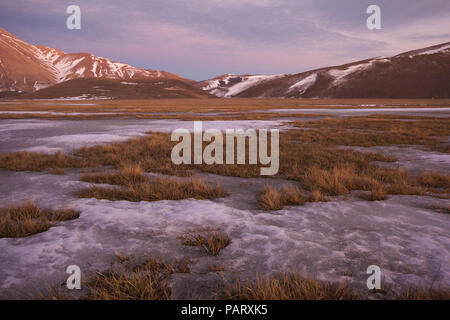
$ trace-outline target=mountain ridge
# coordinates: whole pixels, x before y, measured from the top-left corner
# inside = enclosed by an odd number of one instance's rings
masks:
[[[299,73],[279,75],[241,75],[227,74],[197,83],[197,86],[219,97],[264,98],[450,98],[450,41],[442,44],[406,52],[389,57],[380,57],[367,59],[335,66],[321,68]]]
[[[160,96],[176,96],[175,91],[168,95],[167,90],[173,86],[169,83],[158,93],[156,84],[146,80],[159,79],[181,81],[195,88],[174,85],[178,88],[183,88],[184,92],[177,92],[181,96],[204,96],[197,90],[203,90],[206,96],[211,95],[222,98],[410,98],[450,98],[450,42],[410,51],[387,57],[378,57],[296,73],[270,75],[250,74],[226,74],[207,80],[197,82],[167,71],[138,68],[124,63],[97,56],[87,52],[67,53],[61,50],[45,46],[26,43],[0,27],[0,97],[14,97],[25,92],[25,96],[52,86],[58,87],[44,92],[53,94],[58,91],[65,92],[71,85],[78,94],[81,87],[91,93],[81,93],[81,96],[93,94],[96,90],[87,86],[96,82],[72,82],[68,85],[59,85],[65,82],[78,79],[93,79],[135,81],[140,86],[133,90],[129,90],[129,86],[121,82],[100,84],[95,85],[118,88],[138,98],[138,92],[147,97]],[[154,94],[148,95],[142,88],[147,88]],[[110,97],[123,96],[119,93]]]
[[[33,92],[69,80],[80,78],[94,78],[128,80],[139,80],[160,78],[181,80],[192,83],[194,80],[186,79],[176,74],[161,70],[143,69],[134,67],[125,63],[117,62],[85,52],[73,53],[67,53],[61,50],[45,46],[26,43],[6,30],[0,28],[0,92],[12,91],[17,92]]]

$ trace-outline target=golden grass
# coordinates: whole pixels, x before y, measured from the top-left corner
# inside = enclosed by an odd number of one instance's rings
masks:
[[[151,113],[147,114],[139,112],[130,112],[122,114],[118,113],[102,114],[89,114],[89,113],[77,115],[63,114],[53,115],[55,114],[39,114],[35,113],[17,114],[0,114],[0,119],[34,119],[57,120],[88,120],[111,119],[128,119],[132,118],[139,119],[174,119],[182,121],[204,121],[227,120],[268,120],[289,117],[312,118],[318,117],[321,115],[298,113],[291,113],[287,114],[282,112],[253,112],[249,113],[233,111],[225,114],[212,114],[210,115],[201,113],[197,114],[193,113],[189,114],[180,113],[174,114],[162,112],[159,114]]]
[[[59,221],[64,221],[73,220],[79,218],[80,214],[80,212],[70,208],[62,208],[54,210],[48,211],[47,215],[49,220],[54,222]]]
[[[183,245],[190,246],[197,246],[203,248],[206,253],[210,255],[217,256],[221,250],[228,246],[231,242],[231,238],[225,233],[219,231],[213,230],[215,231],[210,231],[205,233],[199,234],[187,233],[182,237],[183,241]]]
[[[93,174],[86,174],[81,176],[80,180],[86,182],[101,184],[121,185],[123,186],[142,183],[150,180],[146,177],[140,165],[138,164],[136,165],[127,165],[120,169],[119,172],[104,172]]]
[[[191,179],[184,181],[172,178],[156,178],[140,183],[136,183],[126,184],[121,187],[111,187],[113,188],[93,186],[77,191],[76,195],[81,198],[93,198],[111,200],[113,201],[122,200],[137,202],[142,201],[177,200],[192,198],[197,199],[211,199],[228,196],[219,184],[211,185],[206,183],[201,179]],[[123,176],[111,174],[108,181],[124,182]]]
[[[275,108],[333,108],[337,109],[342,108],[361,108],[360,105],[365,104],[389,105],[401,108],[404,107],[423,107],[423,105],[437,107],[448,107],[450,104],[450,99],[284,99],[270,98],[258,99],[234,98],[232,99],[144,99],[122,100],[98,100],[94,101],[95,105],[83,105],[87,101],[57,101],[58,105],[46,105],[34,100],[20,100],[12,101],[4,100],[4,104],[0,105],[0,111],[39,111],[72,112],[186,112],[205,111],[209,110],[216,111],[234,111],[265,110]]]
[[[394,158],[374,153],[363,153],[337,147],[344,145],[356,146],[388,145],[402,143],[422,143],[431,148],[441,148],[440,144],[444,136],[450,135],[448,120],[443,118],[438,119],[414,117],[369,116],[367,117],[352,117],[298,122],[296,125],[310,130],[291,130],[280,133],[280,168],[277,176],[299,182],[303,188],[309,192],[323,197],[345,195],[355,190],[361,190],[373,192],[383,190],[387,194],[404,194],[423,195],[429,191],[435,192],[435,196],[449,192],[449,177],[435,173],[425,173],[419,178],[410,177],[404,169],[389,169],[380,167],[373,162],[393,162]],[[110,166],[121,172],[128,167],[132,168],[139,167],[144,173],[149,171],[178,176],[190,176],[197,171],[227,176],[249,177],[260,177],[259,165],[174,165],[171,161],[171,151],[176,142],[170,141],[170,134],[162,133],[149,133],[147,137],[132,139],[126,142],[78,149],[72,157],[61,154],[51,155],[24,153],[0,155],[0,167],[12,170],[41,170],[72,167],[81,168],[100,166]],[[122,173],[123,177],[104,175],[81,177],[86,181],[98,183],[126,184],[130,173]],[[146,193],[139,185],[136,190],[126,190],[128,199],[132,193]],[[103,189],[94,188],[95,193],[103,197]],[[123,181],[112,181],[112,179],[126,179]],[[374,195],[374,199],[382,197]]]
[[[383,186],[376,186],[369,192],[371,193],[367,196],[364,196],[363,199],[365,199],[369,201],[378,201],[385,200],[387,199],[387,195],[385,190]]]
[[[128,263],[121,268],[116,269],[103,273],[97,273],[86,285],[88,292],[82,299],[97,300],[168,300],[171,296],[171,290],[167,287],[166,282],[167,277],[174,273],[185,273],[190,271],[188,265],[190,261],[185,259],[173,264],[162,262],[152,258],[136,266],[132,266]],[[127,258],[126,262],[130,261]]]
[[[66,208],[55,210],[43,210],[31,201],[20,205],[3,206],[5,207],[0,208],[0,238],[11,238],[24,237],[46,231],[52,227],[53,222],[70,220],[78,218],[80,214],[78,211]]]
[[[89,162],[112,166],[119,169],[125,163],[139,163],[144,171],[153,171],[174,174],[188,170],[195,170],[229,176],[250,177],[260,177],[259,167],[255,165],[216,165],[210,166],[205,164],[201,165],[174,165],[169,158],[174,143],[168,139],[169,135],[161,133],[152,133],[147,137],[139,139],[133,139],[125,143],[79,149],[75,154]],[[307,170],[315,166],[317,169],[332,170],[333,165],[340,164],[342,168],[344,164],[353,165],[354,175],[359,176],[363,169],[369,174],[375,166],[369,163],[374,160],[381,161],[391,161],[391,159],[377,154],[365,154],[347,150],[331,150],[325,146],[302,143],[297,138],[297,132],[290,132],[281,134],[280,169],[280,175],[301,182],[305,181],[305,174]]]
[[[258,207],[263,210],[281,210],[284,206],[284,204],[281,192],[277,190],[266,185],[265,184],[263,191],[261,192],[258,204]]]
[[[259,197],[258,206],[261,210],[274,210],[274,211],[283,209],[287,205],[301,205],[307,202],[323,202],[330,200],[322,194],[319,190],[315,190],[311,192],[307,193],[294,186],[285,186],[279,189],[273,188],[267,185],[265,185]]]
[[[421,174],[419,178],[419,182],[422,186],[432,188],[437,188],[444,189],[448,192],[450,192],[450,175],[448,175],[433,171],[426,171]]]
[[[90,162],[106,166],[113,166],[116,170],[131,165],[139,165],[143,171],[149,171],[165,173],[175,172],[181,169],[171,163],[171,149],[174,144],[170,142],[170,134],[154,133],[142,138],[131,139],[124,143],[118,143],[107,145],[81,148],[75,152],[75,155]]]
[[[47,114],[35,114],[37,113],[17,114],[5,113],[0,115],[0,119],[34,119],[57,120],[88,120],[101,119],[120,118],[124,118],[124,114],[115,114],[113,113],[105,115],[93,115],[87,114],[83,115],[83,114],[78,115],[62,114],[57,114],[57,115],[49,113]]]
[[[386,186],[386,192],[390,194],[399,195],[425,195],[427,189],[421,186],[420,186],[419,182],[415,180],[411,177],[409,175],[405,169],[400,169],[389,173],[391,174],[387,178],[389,183]]]
[[[70,168],[79,168],[91,166],[92,165],[83,160],[66,155],[59,151],[55,154],[36,153],[28,152],[17,152],[4,154],[0,154],[0,168],[12,171],[41,171],[49,169],[53,169],[52,173],[56,170]]]
[[[424,145],[431,149],[446,152],[448,148],[443,145],[450,134],[450,118],[440,118],[418,117],[374,115],[370,116],[335,118],[327,118],[319,120],[314,120],[302,122],[295,122],[296,127],[307,128],[310,130],[301,130],[300,134],[307,140],[313,139],[317,143],[331,145],[362,146],[364,147],[377,146],[402,145]]]
[[[156,275],[152,272],[143,274],[126,272],[126,271],[119,270],[106,273],[98,273],[92,281],[87,286],[90,292],[83,298],[93,300],[168,300],[170,297],[170,290],[165,284],[161,282],[158,275]]]
[[[310,202],[327,202],[332,200],[327,196],[323,194],[320,190],[313,190],[310,192],[309,201]]]
[[[333,283],[322,281],[296,273],[285,273],[278,277],[264,277],[266,278],[257,277],[256,281],[249,283],[244,283],[239,280],[235,280],[234,283],[227,284],[222,292],[217,295],[216,299],[233,300],[357,300],[360,298],[351,291],[347,285],[342,283]]]

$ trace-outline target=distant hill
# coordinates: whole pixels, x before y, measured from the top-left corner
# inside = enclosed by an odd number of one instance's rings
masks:
[[[395,56],[369,59],[339,66],[328,67],[301,73],[268,76],[264,75],[235,75],[229,74],[197,83],[198,87],[219,97],[263,98],[267,97],[290,98],[443,98],[450,98],[450,42],[404,53]]]
[[[73,100],[92,99],[148,99],[153,98],[157,99],[174,98],[206,98],[215,97],[208,93],[190,84],[180,80],[163,78],[139,80],[122,80],[110,79],[86,78],[84,79],[77,79],[69,80],[35,92],[21,95],[13,98],[28,99],[69,99]]]

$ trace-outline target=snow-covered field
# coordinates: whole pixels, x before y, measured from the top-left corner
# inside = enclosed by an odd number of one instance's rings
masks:
[[[366,293],[367,267],[374,264],[381,267],[383,283],[398,289],[413,285],[428,287],[432,284],[450,285],[450,216],[433,211],[434,205],[449,206],[450,200],[415,196],[390,196],[388,200],[371,202],[361,200],[355,195],[325,203],[309,203],[273,212],[267,212],[256,209],[257,194],[266,183],[281,185],[291,183],[280,179],[247,179],[201,174],[208,181],[220,182],[232,195],[224,199],[144,202],[113,201],[75,198],[72,191],[89,184],[79,181],[79,172],[75,169],[62,176],[44,173],[14,172],[0,170],[0,205],[32,198],[44,207],[70,206],[82,211],[79,219],[62,223],[46,232],[19,239],[0,239],[0,298],[11,297],[44,290],[47,285],[59,285],[66,279],[65,267],[74,264],[80,266],[84,277],[109,268],[119,253],[139,257],[157,257],[169,259],[192,258],[191,273],[172,275],[173,298],[204,298],[209,296],[219,281],[217,275],[204,273],[210,264],[224,264],[226,277],[238,276],[245,278],[286,270],[300,270],[323,279],[348,281],[356,289]],[[59,150],[69,152],[84,145],[122,141],[152,131],[167,132],[177,128],[193,129],[193,123],[174,120],[152,120],[140,119],[64,121],[58,120],[19,119],[15,120],[0,120],[0,153],[23,150],[52,152]],[[200,248],[183,246],[179,237],[185,232],[205,227],[220,227],[231,236],[233,242],[216,257],[206,256]],[[404,154],[407,159],[400,159],[400,165],[412,170],[431,168],[445,172],[450,162],[447,155],[410,149],[380,149],[376,152]],[[256,121],[203,121],[203,128],[281,128],[289,124],[284,121]],[[251,186],[240,185],[242,181],[252,182]],[[195,284],[202,282],[201,291]]]
[[[131,203],[133,202],[70,198],[71,192],[86,184],[78,181],[75,173],[64,176],[57,176],[40,173],[12,173],[0,172],[1,178],[7,183],[1,185],[0,202],[4,203],[11,199],[38,199],[42,205],[51,206],[69,205],[83,212],[79,219],[62,223],[46,232],[19,239],[0,239],[0,296],[10,296],[31,288],[45,288],[44,284],[62,283],[66,277],[65,268],[72,264],[79,265],[87,277],[97,270],[107,270],[119,253],[140,257],[152,256],[165,259],[180,259],[186,256],[194,260],[191,274],[175,276],[180,278],[178,286],[204,278],[203,273],[210,263],[223,263],[228,276],[238,273],[241,277],[252,278],[256,272],[260,274],[286,270],[300,270],[324,279],[349,281],[357,289],[364,290],[367,266],[377,264],[383,269],[383,281],[396,287],[411,285],[430,285],[433,281],[445,284],[450,283],[450,237],[448,233],[450,226],[450,217],[431,210],[432,206],[437,203],[436,199],[411,196],[395,196],[384,202],[367,202],[356,198],[325,203],[312,203],[271,213],[252,209],[248,202],[256,202],[256,192],[266,181],[252,180],[255,185],[251,188],[240,186],[241,178],[206,176],[209,180],[219,181],[234,193],[228,198],[212,201],[186,200]],[[200,249],[183,246],[179,238],[184,232],[206,227],[219,227],[230,234],[233,242],[216,257],[210,257],[203,254]],[[200,297],[211,292],[198,292],[191,284],[192,292],[179,292],[179,298]],[[214,278],[205,277],[210,280],[211,290],[216,284]]]

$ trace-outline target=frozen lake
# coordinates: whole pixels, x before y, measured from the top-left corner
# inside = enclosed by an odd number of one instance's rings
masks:
[[[145,135],[147,131],[164,132],[170,132],[181,127],[193,131],[193,122],[176,120],[134,119],[84,120],[69,120],[9,119],[0,121],[0,153],[20,151],[28,151],[53,153],[59,150],[69,152],[81,147],[104,143],[118,142]],[[204,131],[211,128],[222,130],[229,129],[247,129],[252,128],[261,129],[280,128],[287,123],[286,121],[242,120],[238,121],[226,120],[218,121],[202,121]]]
[[[449,206],[450,200],[413,196],[390,196],[388,200],[372,202],[362,201],[355,195],[325,203],[309,203],[273,212],[259,211],[256,206],[257,197],[265,183],[280,185],[293,182],[277,179],[247,179],[200,174],[208,181],[220,182],[232,195],[223,199],[144,202],[111,201],[91,199],[77,199],[72,195],[75,190],[88,184],[79,181],[80,172],[73,170],[64,175],[26,172],[11,172],[0,170],[0,205],[32,199],[44,207],[70,206],[82,211],[79,219],[62,223],[46,232],[20,239],[0,239],[0,297],[13,297],[18,292],[43,289],[49,284],[61,284],[66,278],[65,268],[73,263],[80,266],[84,276],[108,269],[119,253],[141,257],[153,256],[165,259],[192,258],[191,273],[172,275],[174,298],[203,298],[212,292],[205,289],[198,290],[196,284],[200,281],[212,290],[217,285],[218,275],[204,273],[211,263],[225,265],[225,276],[231,278],[237,274],[245,278],[286,270],[299,270],[325,279],[349,281],[353,287],[364,292],[368,266],[373,264],[381,266],[383,283],[392,285],[396,288],[418,285],[428,286],[432,283],[450,284],[450,215],[441,214],[432,209],[435,205]],[[122,141],[153,131],[169,132],[178,128],[193,130],[193,121],[137,119],[86,120],[80,121],[58,120],[19,119],[15,120],[0,120],[0,153],[24,150],[51,152],[58,150],[69,152],[84,145]],[[216,257],[207,256],[198,248],[183,246],[179,237],[184,232],[205,227],[219,227],[230,234],[233,242]],[[392,148],[375,151],[405,153],[405,159],[399,159],[412,169],[432,163],[435,168],[444,169],[449,156]],[[203,129],[252,128],[283,128],[289,125],[289,121],[203,121]],[[243,181],[252,182],[251,186],[240,185]]]
[[[0,171],[0,203],[6,203],[11,199],[35,199],[44,206],[70,205],[82,212],[80,219],[62,223],[46,232],[19,239],[0,239],[0,297],[9,296],[25,287],[42,288],[42,283],[62,283],[66,277],[65,268],[72,264],[80,265],[85,277],[98,270],[106,270],[116,259],[118,253],[140,257],[153,256],[164,259],[192,258],[191,273],[173,276],[176,286],[192,288],[178,293],[178,298],[202,297],[206,292],[195,291],[197,281],[206,281],[214,289],[217,278],[204,275],[204,271],[211,262],[225,265],[225,275],[231,277],[236,274],[245,278],[253,278],[257,271],[260,275],[285,270],[297,270],[316,275],[323,279],[350,281],[355,288],[364,291],[367,266],[375,264],[382,268],[383,282],[402,287],[409,285],[428,285],[434,281],[446,284],[450,283],[450,235],[450,216],[437,213],[430,208],[437,202],[432,197],[394,196],[383,202],[367,202],[355,198],[324,203],[309,203],[302,206],[288,207],[278,212],[266,212],[255,209],[257,193],[268,181],[264,179],[251,179],[252,187],[243,187],[239,183],[248,179],[204,175],[206,180],[219,181],[233,194],[229,197],[212,201],[187,199],[180,201],[134,202],[73,198],[70,192],[88,184],[79,181],[77,172],[59,176],[42,173],[8,172]],[[232,243],[217,257],[206,256],[199,248],[183,246],[179,237],[184,232],[206,227],[219,227],[231,235]]]

